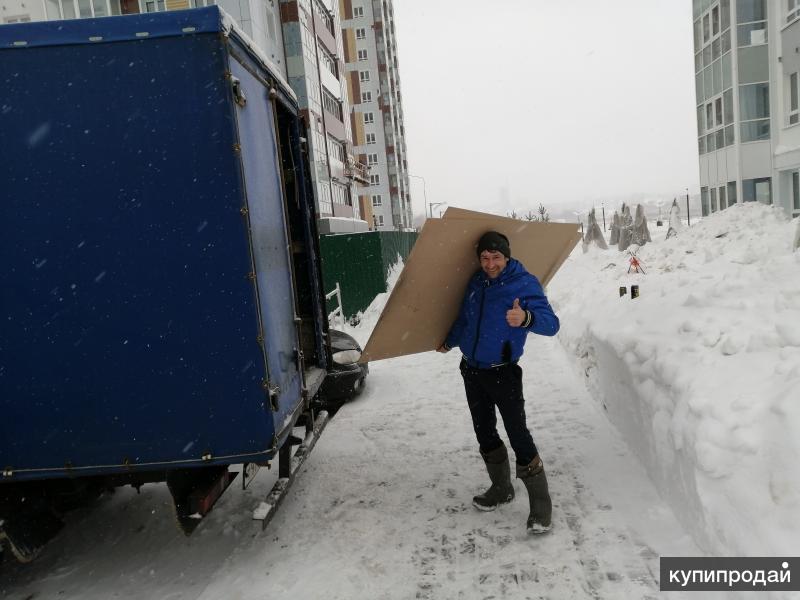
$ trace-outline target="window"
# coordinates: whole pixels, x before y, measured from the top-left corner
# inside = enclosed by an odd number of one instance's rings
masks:
[[[718,194],[719,210],[723,210],[727,207],[726,200],[726,186],[722,185],[718,190]]]
[[[319,199],[319,209],[321,215],[332,215],[333,211],[330,189],[327,185],[322,185],[318,187]]]
[[[357,39],[362,40],[366,39],[366,29],[364,28],[356,28],[355,32],[356,38]]]
[[[363,122],[366,124],[370,124],[374,123],[374,113],[372,112],[364,112],[363,115]]]
[[[380,185],[380,175],[378,174],[374,174],[369,176],[370,178],[370,185],[372,186],[376,186]]]
[[[322,95],[323,105],[325,109],[340,121],[343,121],[341,102],[326,90],[322,89]]]
[[[370,80],[370,72],[368,71],[359,71],[359,78],[361,82],[369,82]]]
[[[788,23],[800,17],[800,0],[787,0],[787,7],[786,22]]]
[[[126,2],[121,7],[120,0],[45,0],[44,4],[47,20],[69,19],[95,17],[133,13],[139,13],[143,8],[148,12],[164,11],[166,9],[164,0],[144,0],[140,2]],[[5,22],[15,22],[30,21],[26,16],[7,18]]]
[[[149,13],[154,12],[162,12],[166,10],[165,4],[165,0],[143,0],[144,13],[145,12]],[[80,5],[85,0],[78,0]],[[81,9],[81,16],[83,16],[83,9]]]
[[[336,60],[334,56],[325,50],[322,44],[318,44],[317,48],[319,56],[319,60],[320,64],[324,65],[327,70],[332,74],[337,77],[338,77],[336,62]]]
[[[701,187],[701,210],[702,216],[707,216],[710,214],[709,207],[709,191],[707,187]]]
[[[375,195],[372,195],[372,203],[373,207],[378,207],[382,206],[382,196],[379,194]]]
[[[738,23],[744,23],[758,21],[764,21],[767,19],[766,0],[737,0],[737,19]]]
[[[710,196],[710,211],[713,213],[717,211],[717,200],[716,196],[717,188],[710,188],[709,192]]]
[[[703,7],[694,23],[695,62],[695,77],[697,104],[698,149],[701,154],[725,147],[733,142],[733,129],[727,130],[728,126],[733,126],[733,101],[732,92],[728,94],[733,83],[733,54],[731,50],[731,0],[703,0]],[[758,77],[747,82],[765,80]]]
[[[699,144],[700,153],[709,152],[721,149],[734,143],[733,108],[733,101],[732,90],[729,89],[723,94],[709,101],[704,106],[698,107],[698,127],[700,139],[705,141]]]
[[[740,98],[741,128],[740,134],[742,143],[770,139],[769,86],[768,82],[748,85],[743,85],[739,87]]]
[[[712,35],[715,36],[719,34],[720,30],[720,19],[719,6],[714,6],[711,13],[712,27]]]
[[[378,163],[378,155],[379,154],[376,153],[372,154],[368,154],[367,157],[368,161],[368,165],[372,166]]]
[[[360,61],[364,61],[368,60],[368,51],[365,49],[359,49],[357,52],[358,60]]]
[[[738,44],[741,47],[767,43],[767,13],[765,0],[737,0]]]
[[[346,156],[345,149],[343,144],[332,137],[328,135],[327,139],[328,145],[328,151],[331,159],[337,160],[342,163],[346,162]]]
[[[318,16],[330,34],[335,36],[335,30],[333,24],[333,20],[327,9],[323,7],[322,3],[314,2],[310,2],[313,6],[314,13]]]
[[[366,144],[375,144],[376,142],[376,134],[374,133],[367,133],[366,136]]]
[[[384,227],[384,216],[382,215],[377,215],[376,218],[378,227]]]
[[[332,202],[336,204],[352,206],[349,196],[349,192],[347,187],[333,180],[331,182],[331,192]]]
[[[372,95],[371,91],[362,91],[361,96],[361,102],[363,103],[367,103],[372,101]]]
[[[364,16],[364,10],[363,6],[354,6],[353,9],[353,18],[360,18]]]
[[[800,120],[798,97],[798,72],[790,74],[789,81],[789,105],[788,122],[790,125],[797,124]]]
[[[728,182],[727,187],[727,200],[728,206],[734,206],[737,202],[737,192],[736,181],[731,181],[733,182]]]
[[[792,173],[792,185],[793,207],[794,211],[800,210],[800,172],[796,171]]]
[[[757,178],[759,179],[742,180],[743,202],[760,202],[766,204],[772,204],[771,189],[771,178]]]
[[[758,45],[762,45],[767,43],[767,36],[766,21],[760,21],[762,22],[744,24],[738,27],[738,47],[744,47]]]

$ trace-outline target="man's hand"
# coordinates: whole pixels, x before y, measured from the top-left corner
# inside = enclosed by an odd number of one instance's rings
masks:
[[[436,351],[440,353],[446,353],[450,351],[451,349],[443,343]]]
[[[511,309],[506,312],[506,320],[509,326],[514,327],[520,327],[527,317],[526,311],[520,307],[519,299],[516,298]]]

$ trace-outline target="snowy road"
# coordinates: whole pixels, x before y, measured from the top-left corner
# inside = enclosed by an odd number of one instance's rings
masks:
[[[583,387],[581,379],[556,340],[531,336],[523,361],[529,423],[547,467],[554,504],[554,530],[547,536],[528,538],[523,527],[528,512],[524,489],[516,480],[517,500],[493,513],[478,513],[469,502],[487,481],[474,441],[457,365],[457,351],[444,356],[431,353],[374,363],[363,397],[341,410],[322,437],[281,510],[264,534],[249,515],[269,486],[270,473],[262,474],[247,491],[233,486],[193,537],[185,538],[174,528],[166,486],[146,486],[140,495],[126,489],[100,501],[92,510],[72,517],[65,530],[34,565],[3,564],[0,597],[23,600],[137,598],[148,599],[260,599],[291,595],[297,598],[643,598],[667,596],[658,592],[659,555],[702,555],[660,499],[644,471]]]

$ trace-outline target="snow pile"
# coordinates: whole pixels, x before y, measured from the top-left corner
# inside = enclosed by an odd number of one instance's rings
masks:
[[[622,433],[680,519],[702,547],[716,555],[787,556],[800,554],[800,379],[800,252],[792,252],[797,220],[790,222],[777,210],[756,204],[733,206],[666,240],[664,229],[653,231],[654,242],[637,251],[646,274],[627,274],[629,255],[613,249],[584,254],[576,250],[550,285],[549,296],[562,322],[560,341],[577,360],[590,390]],[[633,299],[629,286],[639,285],[640,297]],[[626,286],[626,295],[620,296],[620,286]]]
[[[363,348],[366,344],[368,339],[381,315],[390,295],[402,272],[404,267],[404,261],[398,253],[396,262],[389,268],[386,279],[387,291],[376,296],[370,304],[363,312],[359,312],[354,319],[356,326],[347,325],[344,329],[344,331],[355,338]]]

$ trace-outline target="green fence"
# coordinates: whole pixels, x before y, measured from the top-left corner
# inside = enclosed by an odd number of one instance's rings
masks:
[[[324,235],[320,237],[320,243],[324,289],[326,293],[332,291],[338,282],[341,288],[343,313],[347,319],[367,308],[377,295],[386,291],[386,279],[389,269],[397,260],[398,255],[406,260],[418,236],[417,232],[398,232],[390,231]],[[336,307],[335,299],[328,300],[328,314]]]

